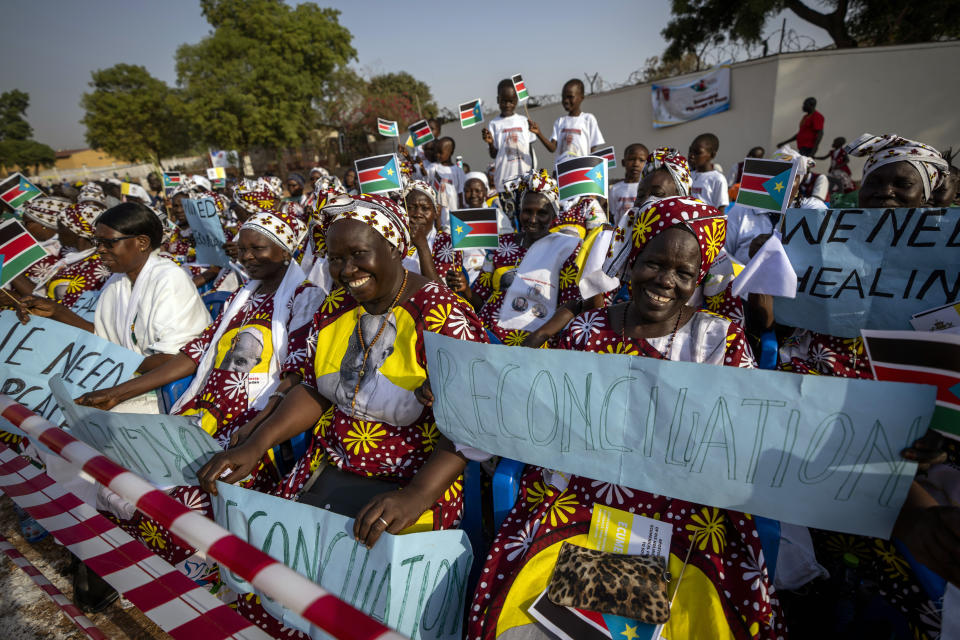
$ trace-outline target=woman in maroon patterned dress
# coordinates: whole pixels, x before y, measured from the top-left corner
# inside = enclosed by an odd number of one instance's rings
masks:
[[[404,267],[414,273],[418,273],[438,283],[445,283],[446,274],[452,270],[456,272],[461,271],[463,263],[463,252],[454,250],[450,233],[440,228],[436,191],[428,184],[420,180],[408,180],[405,185],[402,194],[411,236],[411,247],[404,261]]]
[[[562,541],[582,544],[589,530],[593,506],[599,503],[673,524],[669,568],[673,576],[679,576],[685,559],[689,557],[664,634],[672,638],[778,638],[786,635],[752,516],[715,508],[528,465],[522,480],[518,500],[495,538],[469,612],[468,639],[546,638],[526,612],[526,606],[545,589]],[[753,359],[740,326],[709,312],[685,306],[723,245],[725,218],[715,209],[693,199],[673,197],[658,201],[637,213],[627,265],[634,300],[579,315],[561,336],[561,348],[600,353],[614,353],[736,367],[754,367]]]

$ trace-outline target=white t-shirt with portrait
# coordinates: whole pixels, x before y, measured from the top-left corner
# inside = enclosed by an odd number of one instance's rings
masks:
[[[524,174],[534,167],[534,160],[531,150],[531,146],[536,140],[536,135],[529,130],[529,123],[528,118],[515,114],[508,117],[499,116],[491,120],[488,127],[494,141],[494,146],[497,150],[497,156],[495,162],[494,184],[498,192],[504,192],[504,183]]]
[[[610,219],[614,221],[619,221],[623,214],[633,206],[637,193],[640,181],[631,183],[625,181],[621,181],[610,186],[609,191],[608,205],[610,212]]]
[[[692,179],[691,196],[699,199],[713,207],[726,207],[729,203],[728,185],[726,179],[720,171],[714,169],[706,172],[700,172],[696,171],[692,172]]]
[[[605,142],[594,115],[589,113],[582,112],[577,116],[563,116],[557,119],[554,124],[551,139],[557,142],[554,159],[558,162],[569,157],[585,156],[590,155],[593,147],[601,145]]]
[[[429,170],[429,181],[437,192],[438,198],[438,206],[440,210],[441,226],[449,228],[449,211],[459,209],[459,197],[463,190],[465,182],[465,175],[462,169],[457,165],[444,165],[440,163],[433,163]]]

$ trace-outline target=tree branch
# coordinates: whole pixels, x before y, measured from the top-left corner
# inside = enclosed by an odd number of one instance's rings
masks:
[[[849,0],[839,0],[835,11],[827,14],[816,11],[799,0],[785,0],[785,6],[802,19],[827,31],[838,48],[849,48],[856,47],[858,43],[848,32],[845,20],[849,5]]]

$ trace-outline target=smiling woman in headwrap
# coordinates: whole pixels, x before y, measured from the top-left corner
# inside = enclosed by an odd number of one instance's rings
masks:
[[[515,508],[501,526],[488,557],[469,613],[467,638],[489,640],[500,638],[539,638],[534,621],[526,612],[527,605],[547,587],[562,541],[585,545],[595,504],[605,505],[668,522],[673,526],[668,570],[680,584],[663,635],[672,638],[774,638],[784,635],[780,610],[770,598],[771,585],[753,518],[744,514],[705,506],[543,468],[528,465],[523,476]],[[725,218],[714,208],[692,198],[670,197],[650,204],[637,214],[627,264],[634,300],[577,316],[561,336],[561,348],[748,368],[755,365],[741,329],[727,320],[686,305],[723,245]],[[643,428],[635,420],[632,428]]]
[[[290,354],[284,370],[301,375],[304,383],[293,388],[277,408],[242,444],[215,457],[198,474],[204,487],[215,492],[215,482],[227,468],[226,482],[241,480],[273,445],[314,427],[320,418],[322,427],[315,441],[316,461],[325,456],[328,462],[301,500],[356,517],[354,532],[360,541],[372,546],[382,532],[399,533],[414,525],[416,530],[446,529],[459,523],[462,504],[460,475],[466,462],[438,432],[431,409],[425,405],[426,366],[422,334],[427,330],[463,340],[486,341],[480,322],[469,308],[444,287],[402,267],[411,241],[403,211],[390,199],[363,194],[355,198],[341,196],[323,209],[324,238],[330,272],[339,287],[329,294],[313,318],[303,349]],[[313,471],[310,463],[301,461],[284,484],[283,497],[296,498]]]
[[[290,346],[290,333],[310,323],[313,313],[323,299],[319,290],[308,283],[299,265],[290,258],[303,231],[302,221],[281,214],[259,213],[246,220],[238,237],[240,259],[251,280],[226,301],[223,313],[195,339],[184,345],[173,358],[150,372],[114,387],[85,394],[76,401],[80,404],[106,409],[179,379],[193,375],[192,382],[171,410],[172,414],[194,416],[198,425],[226,448],[235,432],[264,409],[267,413],[298,380],[292,376],[284,377],[281,370]],[[195,550],[181,546],[166,530],[141,514],[122,513],[121,526],[170,563],[178,566],[193,579],[208,579],[216,565],[193,557]],[[212,517],[209,499],[197,486],[175,487],[168,493],[188,506]],[[264,491],[272,490],[280,480],[275,468],[264,458],[247,486]]]
[[[451,271],[447,273],[447,283],[451,289],[471,302],[485,326],[502,343],[513,346],[522,345],[527,336],[550,319],[559,305],[579,299],[577,259],[585,226],[581,218],[578,224],[571,218],[568,225],[560,223],[559,216],[557,183],[544,171],[530,171],[519,181],[520,203],[518,216],[521,232],[500,235],[498,248],[486,263],[471,289],[462,273]],[[571,210],[564,215],[575,216],[577,212]],[[561,230],[555,233],[549,232],[555,227]],[[575,226],[580,232],[569,233]]]
[[[869,156],[864,166],[859,196],[859,206],[875,208],[920,207],[928,205],[934,191],[938,188],[949,171],[949,165],[940,152],[931,146],[892,134],[880,136],[865,133],[845,147],[847,154],[858,157]]]

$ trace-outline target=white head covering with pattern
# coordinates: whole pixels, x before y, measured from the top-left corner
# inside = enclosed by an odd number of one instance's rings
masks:
[[[940,152],[926,144],[904,138],[895,134],[888,134],[881,136],[865,133],[844,148],[849,155],[861,157],[870,156],[863,167],[863,179],[879,167],[896,162],[907,162],[915,168],[921,177],[925,200],[929,200],[933,192],[939,187],[949,170],[949,165]]]

